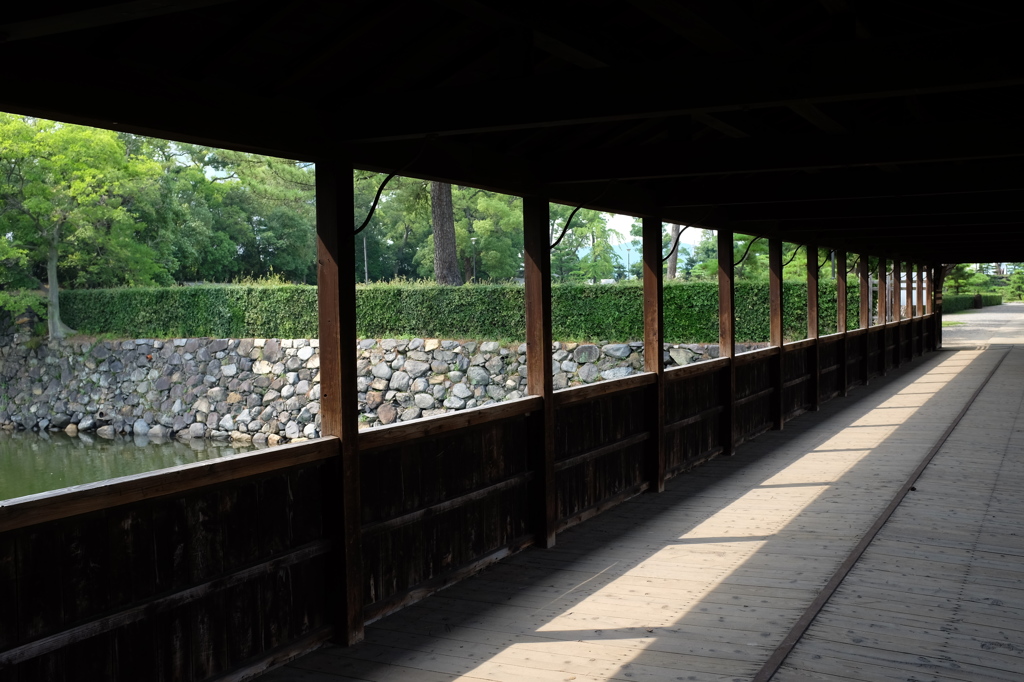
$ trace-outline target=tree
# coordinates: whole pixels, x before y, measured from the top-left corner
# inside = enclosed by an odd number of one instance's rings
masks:
[[[1024,300],[1024,269],[1015,269],[1010,278],[1009,293],[1018,300]]]
[[[441,182],[431,182],[431,213],[433,229],[434,259],[434,273],[437,284],[459,286],[463,284],[463,279],[459,272],[455,234],[454,214],[452,204],[452,190],[450,184]]]
[[[44,263],[48,292],[48,325],[51,338],[61,338],[71,330],[60,320],[58,270],[61,265],[74,278],[126,284],[152,283],[159,268],[152,251],[133,238],[140,227],[123,205],[124,196],[157,170],[153,164],[127,156],[125,146],[114,132],[0,113],[0,234],[8,235],[34,262]]]
[[[974,272],[965,264],[955,264],[957,265],[947,266],[947,270],[945,279],[954,290],[954,294],[959,295],[967,285]]]

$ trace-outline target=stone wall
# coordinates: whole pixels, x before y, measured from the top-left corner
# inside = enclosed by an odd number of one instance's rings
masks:
[[[319,348],[317,340],[241,339],[141,339],[110,341],[75,339],[49,344],[31,344],[28,334],[8,326],[0,331],[0,427],[11,429],[63,429],[71,432],[95,430],[100,437],[134,433],[152,438],[217,438],[270,444],[320,436]],[[388,424],[520,398],[526,393],[525,344],[503,346],[498,342],[417,339],[363,339],[356,344],[361,421],[365,426]],[[554,389],[618,378],[643,370],[642,344],[553,344]],[[666,346],[665,359],[670,366],[717,356],[716,346]]]

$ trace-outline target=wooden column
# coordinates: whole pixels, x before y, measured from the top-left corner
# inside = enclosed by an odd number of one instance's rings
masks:
[[[910,321],[907,327],[908,341],[908,353],[907,357],[908,361],[913,360],[916,343],[916,328],[914,322],[914,304],[913,265],[909,260],[904,263],[905,287],[905,296],[907,304],[907,317]]]
[[[932,290],[932,311],[934,315],[933,326],[934,350],[940,350],[942,347],[942,322],[943,302],[944,280],[944,269],[942,264],[934,264],[932,267],[933,277],[930,277],[929,283]]]
[[[557,505],[554,464],[554,409],[552,375],[551,290],[549,226],[549,206],[546,197],[525,196],[523,201],[526,334],[527,340],[527,393],[543,397],[542,408],[531,415],[530,423],[531,459],[530,466],[536,477],[532,483],[536,544],[541,547],[554,547],[557,516]]]
[[[860,327],[864,332],[861,337],[862,354],[863,358],[861,376],[862,384],[868,385],[870,370],[868,359],[868,352],[870,347],[868,331],[871,325],[871,305],[872,301],[871,292],[871,283],[869,259],[867,254],[861,254],[859,266],[859,307]]]
[[[782,250],[782,240],[771,238],[769,242],[770,321],[770,345],[779,349],[772,366],[771,379],[772,385],[775,390],[772,397],[771,416],[774,429],[782,430],[785,421],[784,400],[784,340],[782,287],[783,279]]]
[[[327,578],[333,592],[333,608],[337,614],[335,639],[341,644],[351,645],[363,640],[363,593],[358,436],[358,409],[356,379],[356,314],[352,168],[336,158],[317,159],[316,193],[319,339],[320,348],[321,434],[340,437],[340,485],[335,504],[328,511],[334,518],[331,523],[339,535],[332,575]]]
[[[891,294],[891,301],[893,318],[895,323],[893,329],[894,354],[892,360],[894,368],[899,368],[902,363],[902,338],[903,334],[901,297],[903,290],[901,286],[901,262],[899,258],[894,258],[893,263]]]
[[[646,442],[647,477],[649,481],[649,492],[662,492],[665,486],[664,415],[665,403],[664,399],[663,298],[662,221],[660,217],[644,217],[643,222],[643,275],[644,357],[645,371],[655,373],[657,380],[650,388],[647,394],[649,402],[647,409],[649,438]]]
[[[933,299],[934,295],[934,268],[929,265],[926,269],[927,276],[926,277],[927,280],[925,284],[926,288],[925,302],[925,314],[931,314],[934,310],[934,303]]]
[[[721,402],[723,409],[721,416],[721,441],[724,455],[732,455],[735,451],[734,416],[735,384],[735,367],[734,300],[733,233],[719,230],[718,235],[719,333],[719,355],[730,359],[728,366],[723,370],[720,385]]]
[[[811,409],[817,411],[820,407],[820,350],[818,341],[819,335],[818,277],[818,249],[816,244],[807,244],[806,249],[807,287],[807,338],[816,340],[809,350],[810,368]]]
[[[918,262],[918,316],[921,317],[925,316],[927,305],[925,302],[925,266]]]
[[[884,376],[887,372],[889,366],[885,327],[888,323],[889,311],[889,293],[887,263],[887,258],[879,256],[878,269],[878,310],[879,322],[883,326],[881,342],[881,352],[879,353],[880,365],[880,373]]]
[[[847,256],[845,250],[836,250],[835,255],[837,278],[836,282],[837,302],[837,330],[842,336],[838,355],[840,364],[838,370],[839,374],[838,381],[840,394],[844,396],[848,395],[849,382],[848,377],[848,357],[847,330],[848,324],[846,266]]]

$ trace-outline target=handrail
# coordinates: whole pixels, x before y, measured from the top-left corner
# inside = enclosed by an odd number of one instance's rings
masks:
[[[319,439],[286,444],[252,452],[243,453],[112,479],[0,501],[0,533],[20,528],[140,501],[170,495],[329,458],[340,453],[340,438],[328,436]]]
[[[773,346],[739,354],[734,357],[735,363],[737,367],[743,366],[763,359],[767,357],[777,356],[780,351],[778,346]]]
[[[631,391],[655,383],[657,379],[656,373],[641,373],[619,379],[607,380],[592,384],[560,390],[553,394],[555,409],[568,405],[593,400],[614,393]]]
[[[818,339],[814,338],[809,338],[791,342],[784,343],[783,347],[786,351],[797,350],[813,346]]]
[[[667,383],[715,372],[725,368],[730,364],[731,358],[725,357],[721,357],[710,360],[703,361],[665,370],[664,376]]]
[[[467,428],[521,416],[541,408],[543,401],[542,396],[526,396],[518,400],[493,404],[477,408],[423,418],[408,422],[363,430],[359,434],[358,447],[360,451],[389,447],[420,438],[433,436],[459,429]]]

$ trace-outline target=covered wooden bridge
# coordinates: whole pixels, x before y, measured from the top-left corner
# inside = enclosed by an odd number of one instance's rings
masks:
[[[797,679],[880,679],[878,672],[839,644],[807,653],[807,667],[787,671],[788,645],[808,630],[839,578],[929,457],[942,464],[930,507],[889,535],[881,563],[900,565],[911,593],[933,584],[932,570],[964,568],[957,610],[981,573],[1001,582],[984,638],[985,669],[929,669],[919,677],[1002,680],[1019,671],[1021,626],[1000,609],[1019,604],[1019,547],[1008,519],[975,529],[954,525],[1006,498],[1019,463],[1012,397],[1022,369],[1018,351],[940,355],[942,263],[1024,260],[1020,116],[1024,80],[1017,40],[1020,23],[997,2],[854,2],[850,0],[557,2],[511,5],[488,0],[358,3],[189,0],[111,4],[94,1],[8,6],[0,30],[3,110],[317,162],[323,433],[318,440],[0,504],[0,680],[245,679],[331,641],[352,646],[271,674],[312,680],[311,665],[353,679],[612,679]],[[524,196],[529,397],[520,401],[359,433],[356,407],[352,166],[476,186]],[[548,204],[552,201],[644,217],[644,374],[556,393],[552,390]],[[720,359],[667,371],[662,364],[661,234],[664,221],[718,230]],[[772,348],[734,355],[732,234],[756,234],[770,240]],[[867,295],[850,311],[839,278],[838,329],[854,318],[861,328],[819,337],[816,293],[819,245],[867,282],[869,255],[879,260],[881,316],[875,324]],[[808,339],[782,343],[781,240],[808,246]],[[882,633],[886,640],[921,640],[923,599]],[[469,598],[430,594],[532,544],[513,559],[453,588]],[[893,601],[899,586],[862,581],[874,601]],[[963,434],[978,446],[942,460],[942,447]],[[966,406],[975,395],[1000,419],[976,422]],[[908,308],[886,283],[889,271],[902,272]],[[444,646],[463,650],[443,665],[424,663]],[[851,629],[863,612],[822,626]],[[825,669],[824,661],[852,659],[861,666]],[[503,595],[519,600],[506,609],[485,605]]]

